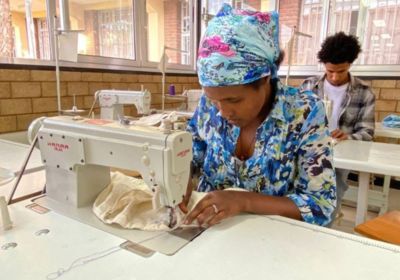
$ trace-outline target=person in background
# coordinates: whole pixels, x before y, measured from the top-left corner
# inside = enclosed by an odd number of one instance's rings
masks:
[[[306,79],[300,87],[301,90],[311,90],[320,96],[322,99],[330,101],[330,115],[328,120],[330,133],[334,140],[339,141],[349,139],[354,140],[371,141],[374,135],[375,117],[375,97],[369,86],[360,79],[355,77],[350,74],[350,68],[352,64],[357,58],[362,49],[356,37],[340,32],[325,39],[318,54],[319,61],[325,65],[325,74],[319,77],[314,77]],[[347,179],[349,172],[348,170],[336,169],[337,185],[337,209],[339,209],[345,192],[348,188]],[[333,215],[336,217],[337,210]]]
[[[187,216],[185,223],[189,224],[196,220],[200,224],[213,225],[228,217],[244,212],[258,214],[280,215],[318,225],[328,225],[336,205],[336,195],[335,176],[332,164],[332,151],[325,113],[321,100],[311,91],[299,92],[297,88],[283,87],[277,76],[277,69],[281,59],[278,38],[278,16],[277,12],[267,13],[245,10],[235,10],[226,3],[209,24],[199,47],[197,69],[200,83],[205,91],[193,116],[188,125],[188,130],[193,134],[193,169],[199,172],[200,178],[196,190],[207,193]],[[186,211],[186,205],[192,189],[190,186],[181,208]],[[230,188],[240,189],[245,191],[225,190]]]

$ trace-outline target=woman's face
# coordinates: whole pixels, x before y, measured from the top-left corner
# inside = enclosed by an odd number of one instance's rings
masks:
[[[270,89],[269,78],[263,78],[258,87],[247,85],[230,86],[220,87],[204,87],[204,92],[207,97],[217,108],[220,112],[223,118],[224,118],[230,123],[242,128],[247,126],[257,120],[266,102],[266,100],[270,95],[271,90]]]

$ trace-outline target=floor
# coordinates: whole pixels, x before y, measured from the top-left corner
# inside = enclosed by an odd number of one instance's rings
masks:
[[[334,229],[349,233],[354,233],[353,229],[355,225],[355,215],[356,211],[355,207],[351,206],[347,203],[343,203],[346,205],[342,205],[342,210],[343,216],[335,221],[332,227]],[[388,211],[395,210],[400,210],[400,190],[394,189],[390,189],[389,194],[389,204]],[[369,211],[368,214],[368,219],[372,218],[377,217],[378,213],[377,212]]]

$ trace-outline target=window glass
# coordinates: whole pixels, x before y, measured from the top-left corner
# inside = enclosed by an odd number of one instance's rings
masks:
[[[400,1],[390,0],[379,0],[361,1],[355,0],[351,1],[337,0],[329,2],[331,6],[329,19],[330,35],[338,31],[343,31],[358,36],[363,50],[356,62],[359,64],[400,64]]]
[[[206,27],[208,21],[212,19],[219,10],[224,3],[230,4],[235,8],[247,9],[251,9],[261,11],[271,11],[275,10],[277,1],[273,0],[245,0],[241,1],[235,0],[201,0],[201,19],[202,17],[201,26],[201,35],[202,35]]]
[[[50,59],[49,35],[46,16],[46,7],[45,0],[10,0],[8,1],[2,1],[0,7],[1,34],[0,47],[0,57],[17,58],[46,59]]]
[[[210,15],[214,15],[218,12],[222,5],[222,4],[226,3],[231,5],[235,8],[242,9],[252,9],[260,11],[270,11],[275,9],[275,0],[244,0],[240,1],[236,0],[203,0],[202,3],[202,7],[208,8],[207,9],[207,13]]]
[[[280,23],[280,34],[281,48],[285,50],[285,59],[283,65],[288,64],[288,59],[291,58],[291,65],[313,65],[317,64],[316,53],[319,51],[322,29],[323,0],[300,0],[298,1],[283,1],[279,3]],[[289,55],[290,49],[292,49],[291,53]]]
[[[78,54],[129,59],[135,59],[134,24],[133,8],[132,1],[128,0],[111,1],[97,0],[71,0],[69,3],[70,25],[72,30],[84,30],[78,34]]]
[[[187,65],[191,65],[191,48],[193,39],[191,34],[193,18],[192,17],[193,13],[191,11],[192,7],[190,3],[194,1],[184,0],[170,0],[166,1],[162,0],[146,0],[147,24],[147,56],[149,61],[154,62],[159,62],[165,46],[168,59],[168,63]]]

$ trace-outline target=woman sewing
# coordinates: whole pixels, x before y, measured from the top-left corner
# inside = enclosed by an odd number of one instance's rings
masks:
[[[197,64],[199,80],[204,92],[188,128],[193,136],[193,169],[200,171],[200,180],[196,190],[208,193],[186,217],[187,225],[195,220],[200,224],[213,225],[226,218],[243,212],[261,214],[279,215],[320,225],[327,225],[331,220],[331,215],[336,205],[336,194],[335,177],[332,165],[332,150],[323,105],[316,95],[309,91],[301,92],[294,88],[284,87],[277,77],[277,62],[280,52],[278,40],[278,14],[233,9],[228,5],[224,5],[217,15],[210,21],[200,45]],[[229,191],[225,188],[239,188],[246,191]]]

